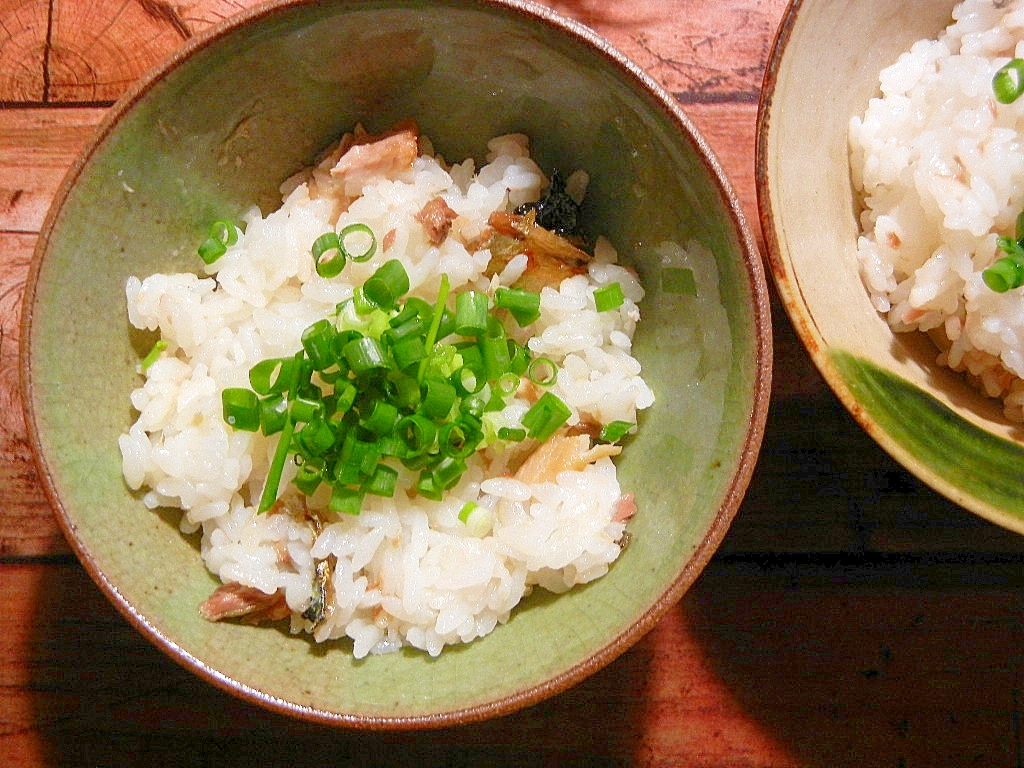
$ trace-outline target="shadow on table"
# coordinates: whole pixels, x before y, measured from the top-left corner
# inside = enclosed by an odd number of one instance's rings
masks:
[[[700,647],[705,662],[736,707],[722,716],[745,725],[753,742],[790,758],[771,765],[870,766],[1021,766],[1021,687],[1024,602],[1024,558],[1019,537],[979,519],[934,494],[892,462],[857,429],[830,396],[773,404],[762,461],[745,503],[722,550],[676,610]]]
[[[32,727],[19,737],[21,754],[40,753],[46,766],[197,766],[317,766],[386,766],[426,768],[433,766],[621,766],[635,751],[634,735],[642,732],[643,691],[649,654],[642,650],[626,655],[565,693],[513,715],[467,726],[439,730],[377,733],[329,728],[294,720],[243,702],[196,678],[149,643],[116,612],[76,562],[43,565],[37,585],[38,605],[31,654]]]

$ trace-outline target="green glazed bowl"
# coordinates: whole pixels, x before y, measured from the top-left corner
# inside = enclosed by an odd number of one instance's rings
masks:
[[[850,176],[848,133],[850,119],[866,110],[869,99],[878,93],[880,71],[919,39],[936,37],[952,20],[953,0],[906,3],[898,0],[807,0],[790,4],[780,26],[766,72],[759,113],[756,172],[761,222],[773,277],[789,317],[820,371],[848,410],[883,449],[926,484],[964,508],[1007,529],[1024,533],[1024,485],[1020,481],[1024,460],[1024,426],[1006,421],[999,402],[982,396],[960,375],[936,364],[937,348],[924,334],[895,334],[869,301],[857,264],[858,208]]]
[[[41,234],[24,302],[22,372],[27,420],[45,487],[65,533],[88,572],[128,620],[171,657],[203,678],[247,700],[313,721],[364,728],[421,728],[473,721],[516,710],[569,687],[609,662],[642,637],[691,585],[723,538],[749,481],[763,434],[769,392],[771,337],[764,271],[738,202],[711,151],[672,98],[592,31],[527,2],[316,1],[272,3],[236,17],[197,39],[118,102],[63,184]],[[646,315],[633,347],[658,398],[619,465],[622,485],[634,491],[640,511],[631,522],[632,542],[605,577],[561,597],[535,592],[492,634],[467,646],[451,647],[435,659],[414,651],[353,661],[348,642],[317,644],[280,628],[206,622],[196,608],[216,584],[199,559],[197,541],[177,531],[178,511],[150,512],[122,481],[117,437],[133,420],[129,400],[143,341],[129,329],[123,292],[127,276],[195,269],[195,247],[210,219],[237,216],[256,202],[267,212],[279,202],[277,185],[358,121],[376,132],[411,117],[446,158],[481,157],[489,137],[514,130],[529,134],[542,167],[586,168],[591,174],[589,213],[647,284]],[[698,239],[715,252],[733,351],[724,393],[719,404],[703,402],[704,381],[683,379],[677,371],[674,302],[650,283],[659,265],[644,243]],[[706,412],[721,407],[721,422],[709,429]]]

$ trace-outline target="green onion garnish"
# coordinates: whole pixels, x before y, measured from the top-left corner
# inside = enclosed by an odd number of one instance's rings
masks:
[[[680,267],[664,267],[661,272],[661,288],[663,293],[670,294],[678,294],[691,296],[695,296],[697,292],[694,275],[691,269]]]
[[[459,335],[469,337],[477,337],[487,332],[489,315],[488,296],[484,293],[473,291],[466,291],[456,295],[455,332]]]
[[[387,261],[330,316],[310,324],[301,335],[301,348],[294,356],[268,359],[250,367],[248,388],[229,388],[222,393],[224,420],[235,428],[278,438],[258,507],[261,513],[271,508],[279,496],[284,467],[289,459],[298,467],[292,485],[308,496],[328,486],[330,511],[358,515],[365,495],[393,496],[405,471],[414,473],[415,493],[436,501],[459,484],[471,456],[495,439],[517,442],[530,438],[545,441],[570,418],[571,408],[549,391],[544,393],[517,423],[497,427],[488,415],[503,411],[520,390],[522,376],[543,387],[554,383],[558,371],[551,359],[533,357],[528,347],[510,338],[503,322],[530,322],[539,309],[539,294],[513,289],[499,290],[493,301],[483,292],[468,290],[456,293],[453,312],[448,309],[449,279],[443,274],[435,302],[406,296],[410,278],[401,262]],[[352,257],[346,250],[343,235],[322,235],[313,251],[320,270]],[[475,504],[464,511],[463,522],[484,536],[491,528],[492,512]],[[599,294],[602,305],[618,305],[622,299],[621,285],[613,283]],[[618,440],[635,425],[624,423],[605,427],[605,440]]]
[[[440,327],[444,314],[448,295],[450,291],[450,282],[447,274],[442,274],[440,282],[439,294],[433,310],[430,324],[428,328],[424,343],[428,354],[432,352],[438,337]],[[421,361],[418,371],[418,378],[422,382],[426,369],[428,356]]]
[[[390,309],[394,307],[398,299],[408,291],[410,286],[408,274],[400,261],[393,259],[384,263],[366,282],[363,287],[363,295],[377,306],[386,309]]]
[[[1008,256],[999,259],[983,271],[982,276],[984,282],[993,292],[1002,293],[1024,285],[1024,261],[1012,256]]]
[[[1024,285],[1024,232],[1024,212],[1017,218],[1017,239],[1006,237],[997,238],[997,246],[1007,255],[999,259],[983,271],[982,276],[984,282],[993,292],[1002,293]]]
[[[244,388],[225,388],[222,392],[222,408],[224,421],[238,430],[255,432],[259,429],[261,424],[259,402],[257,395],[252,390]]]
[[[598,436],[598,441],[604,443],[613,443],[617,442],[627,435],[636,425],[632,422],[617,420],[609,423],[603,426]]]
[[[528,437],[543,441],[547,440],[556,430],[566,422],[571,413],[571,409],[559,398],[551,392],[545,392],[529,410],[523,415],[522,424],[527,430]]]
[[[323,234],[314,241],[311,251],[317,274],[325,278],[333,278],[342,272],[346,262],[346,256],[341,246],[341,242],[338,234],[332,231]]]
[[[232,222],[225,220],[217,220],[211,224],[208,238],[198,247],[198,253],[201,259],[208,265],[212,264],[226,253],[227,248],[237,242],[237,229]]]
[[[603,312],[618,308],[624,303],[624,297],[621,286],[618,282],[614,282],[596,289],[594,292],[595,305],[598,312]]]
[[[278,443],[268,471],[267,480],[258,505],[258,512],[263,513],[270,509],[276,501],[284,465],[291,447],[291,441],[294,430],[294,425],[288,408]],[[291,368],[287,391],[293,395],[297,390],[299,375],[302,367],[301,362],[303,352],[298,352],[293,359],[294,363]]]
[[[557,377],[557,367],[550,359],[541,357],[532,359],[529,364],[526,374],[531,382],[540,386],[549,386],[554,383]]]
[[[997,100],[1004,104],[1010,104],[1017,100],[1024,92],[1024,59],[1014,58],[997,70],[992,80],[992,88]]]
[[[520,327],[524,327],[537,320],[540,315],[540,294],[527,290],[503,287],[498,287],[494,296],[495,306],[508,310]]]
[[[353,223],[344,227],[339,234],[341,249],[347,258],[357,262],[366,262],[376,253],[377,242],[373,232],[367,224]],[[366,244],[362,251],[354,254],[349,248],[350,242],[354,240],[357,244],[361,240],[366,240]]]
[[[314,242],[311,248],[311,252],[317,274],[325,278],[333,278],[340,274],[348,261],[361,262],[367,261],[376,253],[377,243],[374,233],[367,224],[353,223],[346,226],[338,233],[331,231],[320,235]],[[349,247],[353,242],[358,245],[361,241],[365,241],[363,248],[353,254]],[[408,285],[396,294],[400,295],[408,289]]]
[[[526,429],[510,427],[501,427],[498,431],[498,437],[503,440],[519,442],[526,439],[527,435]]]
[[[465,503],[459,512],[458,519],[466,526],[469,533],[474,536],[479,537],[486,536],[490,531],[493,525],[493,514],[491,510],[471,501]]]
[[[140,370],[144,372],[153,365],[163,352],[168,346],[168,342],[162,339],[156,341],[142,361],[140,365]]]
[[[328,506],[331,511],[353,515],[358,515],[361,509],[364,492],[359,489],[354,489],[339,485],[335,485]]]

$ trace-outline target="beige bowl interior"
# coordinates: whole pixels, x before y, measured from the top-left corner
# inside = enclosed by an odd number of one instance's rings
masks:
[[[955,476],[949,456],[957,450],[945,444],[968,432],[989,461],[993,450],[1012,459],[1018,455],[1021,429],[1004,419],[999,402],[980,396],[962,377],[936,364],[937,348],[922,334],[894,334],[870,303],[857,267],[858,206],[850,180],[847,133],[850,118],[864,111],[870,98],[878,93],[878,73],[918,39],[935,37],[950,21],[953,4],[947,0],[907,3],[890,0],[818,0],[792,4],[784,17],[766,75],[760,112],[756,170],[760,209],[771,269],[790,319],[826,380],[863,427],[893,456],[931,486],[954,501],[1004,526],[1024,531],[1024,509],[1019,492],[1009,489],[994,498],[987,495],[979,478]],[[919,404],[943,425],[934,435],[924,435],[932,416],[915,425],[899,412],[904,398]]]

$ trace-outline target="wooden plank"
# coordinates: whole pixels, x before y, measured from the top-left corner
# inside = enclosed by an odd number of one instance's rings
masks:
[[[705,0],[646,0],[612,3],[599,0],[552,0],[546,5],[595,29],[669,91],[685,102],[705,103],[726,101],[756,103],[775,28],[786,6],[786,0],[766,0],[754,3],[720,3],[711,8]]]
[[[728,180],[738,198],[752,235],[760,241],[761,236],[757,208],[757,201],[753,170],[757,104],[715,103],[710,104],[684,103],[684,110],[717,157]]]
[[[49,4],[35,0],[0,0],[0,102],[40,102],[44,100],[46,91],[45,68],[46,51],[49,23]]]
[[[0,556],[14,556],[49,555],[68,551],[66,543],[57,525],[50,507],[41,489],[27,436],[19,387],[18,350],[20,339],[19,322],[23,289],[36,237],[28,234],[7,234],[0,231],[0,252],[5,255],[0,261]]]
[[[900,571],[837,571],[810,565],[798,572],[721,564],[710,567],[687,597],[632,650],[572,690],[514,715],[462,728],[378,734],[329,729],[283,718],[242,702],[197,679],[150,646],[106,602],[78,567],[57,565],[0,565],[8,609],[0,616],[0,753],[30,765],[194,765],[195,754],[216,755],[218,763],[310,766],[349,760],[368,766],[377,758],[397,766],[431,764],[525,765],[564,760],[567,764],[789,768],[802,765],[1011,765],[1019,736],[1021,653],[1022,578],[1019,569],[980,567],[981,587],[965,566],[933,566],[920,573],[927,590],[901,583]]]
[[[115,100],[154,64],[164,61],[187,40],[213,24],[257,3],[253,0],[199,0],[150,0],[126,3],[121,0],[70,1],[7,0],[0,7],[0,102],[93,103]],[[689,102],[756,101],[773,31],[785,6],[784,0],[739,5],[725,4],[715,13],[708,13],[702,0],[684,0],[605,3],[594,0],[549,0],[548,6],[595,29],[674,94]],[[690,21],[683,32],[679,27],[680,17]]]
[[[101,103],[114,101],[154,65],[166,59],[198,32],[252,5],[255,1],[204,0],[200,2],[183,2],[179,0],[142,0],[136,3],[117,0],[91,0],[87,3],[70,0],[6,0],[0,4],[0,102],[25,103]]]
[[[90,108],[8,108],[0,110],[0,232],[38,232],[53,198],[67,170],[92,136],[106,110]]]

